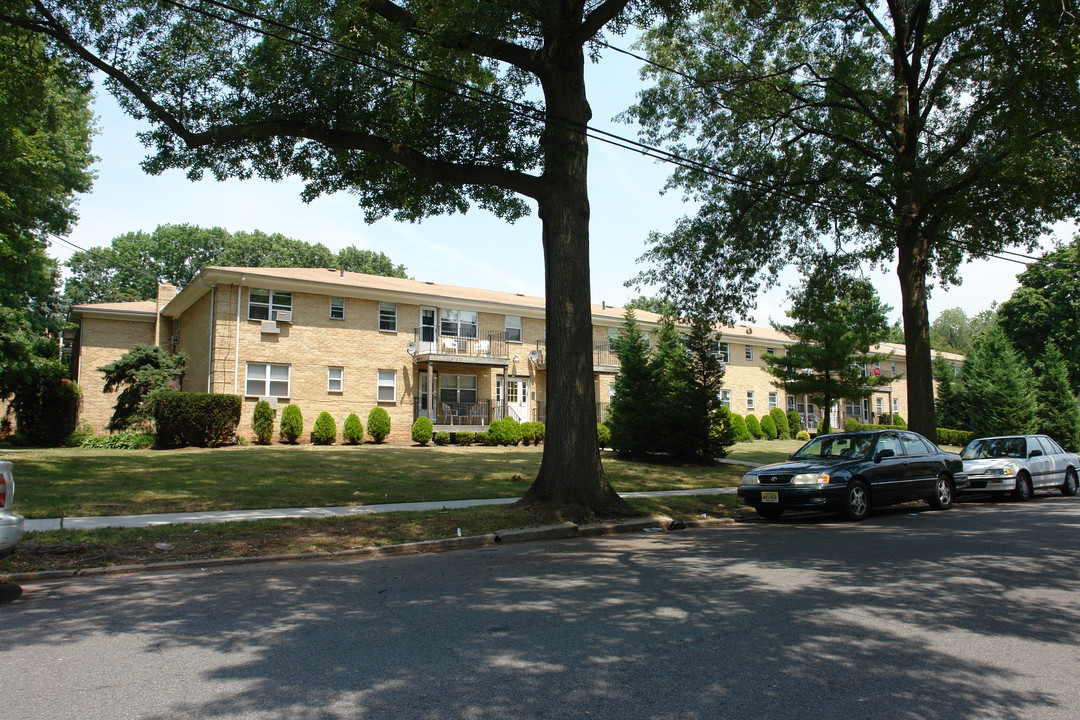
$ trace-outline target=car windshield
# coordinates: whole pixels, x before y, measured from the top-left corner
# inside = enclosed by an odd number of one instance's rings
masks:
[[[873,435],[834,435],[830,434],[816,437],[793,454],[791,459],[863,459],[867,457],[873,443]]]
[[[962,459],[967,460],[995,458],[1026,458],[1026,440],[1022,437],[1009,437],[1007,438],[992,438],[975,440],[968,444],[963,450],[961,455]]]

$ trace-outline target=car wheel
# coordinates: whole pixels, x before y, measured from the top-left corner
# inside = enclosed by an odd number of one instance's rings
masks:
[[[869,491],[865,483],[856,479],[850,483],[847,489],[844,505],[844,514],[849,520],[860,521],[864,519],[869,515],[871,507],[871,500]]]
[[[1073,468],[1066,469],[1065,482],[1060,486],[1060,490],[1063,496],[1076,496],[1078,489],[1078,481],[1076,472]]]
[[[934,493],[928,499],[930,506],[936,510],[946,510],[952,507],[954,496],[952,484],[949,478],[944,475],[940,475],[935,482],[934,487]]]
[[[771,507],[756,507],[755,509],[758,515],[764,519],[773,520],[780,518],[783,512],[783,508]]]
[[[1024,472],[1017,474],[1016,485],[1013,494],[1013,498],[1017,501],[1025,501],[1030,500],[1033,494],[1033,487],[1030,477]]]

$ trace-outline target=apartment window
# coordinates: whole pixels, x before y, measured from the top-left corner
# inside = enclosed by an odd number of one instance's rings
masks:
[[[327,384],[327,388],[328,392],[343,392],[343,367],[328,367]]]
[[[249,292],[248,319],[255,320],[268,320],[273,319],[273,311],[292,311],[292,293],[252,288]]]
[[[379,331],[387,331],[396,332],[397,328],[397,305],[393,303],[380,302],[379,307]]]
[[[505,326],[506,340],[509,342],[522,342],[522,322],[520,316],[511,316],[507,315],[505,321]]]
[[[752,346],[746,344],[745,349],[745,360],[753,360],[753,351]]]
[[[766,349],[766,353],[770,355],[776,355],[776,352],[774,347],[767,347]]]
[[[378,370],[377,391],[377,401],[381,403],[384,402],[394,402],[396,399],[396,371],[392,370]]]
[[[345,307],[344,298],[340,297],[329,297],[329,317],[332,319],[344,319],[345,315]]]
[[[895,414],[899,414],[899,398],[893,398],[892,403],[893,408],[892,412]]]
[[[769,392],[768,396],[769,410],[778,408],[778,392]]]
[[[725,407],[729,409],[731,408],[731,390],[719,390],[719,396],[720,404]]]
[[[610,352],[617,352],[617,342],[620,332],[618,328],[608,328],[608,348]]]
[[[440,402],[449,403],[475,403],[477,398],[477,377],[469,375],[444,375],[440,376],[439,398]]]
[[[875,361],[874,366],[874,376],[880,376],[882,373],[881,369],[881,365],[879,361]]]
[[[729,347],[728,343],[717,343],[716,348],[716,355],[720,362],[729,363],[730,359]]]
[[[476,312],[450,309],[441,309],[440,314],[440,327],[441,335],[445,336],[467,338],[478,338],[478,316]]]
[[[787,410],[790,412],[796,410],[795,396],[788,395],[787,398]]]
[[[755,408],[754,399],[754,391],[746,391],[746,406],[749,411]]]
[[[883,414],[883,399],[879,397],[875,399],[875,403],[876,413],[879,416]]]
[[[891,375],[895,376],[897,373],[897,366],[895,361],[893,361],[890,365],[890,369]]]
[[[852,417],[860,417],[862,414],[861,402],[857,399],[847,399],[845,405],[845,415]]]
[[[248,362],[246,366],[246,372],[245,395],[249,397],[262,397],[285,398],[290,397],[290,366],[285,364],[257,363]]]

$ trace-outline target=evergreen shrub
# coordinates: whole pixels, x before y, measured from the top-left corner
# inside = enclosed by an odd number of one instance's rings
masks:
[[[460,446],[467,446],[472,445],[475,441],[475,433],[471,431],[461,431],[456,433],[455,439],[456,444]]]
[[[778,433],[776,425],[771,415],[772,414],[762,416],[760,423],[760,428],[766,439],[772,440],[777,439]]]
[[[539,445],[544,440],[545,427],[543,423],[534,421],[532,422],[526,422],[521,424],[522,440],[525,445],[534,444]]]
[[[522,440],[521,424],[515,419],[511,417],[506,417],[491,423],[488,430],[488,435],[492,437],[498,445],[505,446],[517,446]]]
[[[846,417],[844,425],[844,430],[847,432],[852,432],[857,430],[862,425],[857,418],[851,417]]]
[[[273,432],[274,416],[274,412],[268,401],[260,401],[256,403],[252,416],[252,429],[256,436],[256,442],[261,445],[267,445],[271,443]]]
[[[802,419],[800,414],[797,411],[793,410],[787,412],[787,418],[789,431],[792,436],[797,436],[798,431],[802,428]]]
[[[611,439],[611,429],[604,423],[597,423],[597,440],[599,448],[605,448],[610,447]]]
[[[154,446],[156,442],[155,435],[133,432],[121,432],[112,435],[98,436],[91,437],[85,440],[81,447],[99,449],[146,449]]]
[[[303,419],[302,414],[298,406],[294,404],[289,404],[282,411],[279,431],[281,440],[290,443],[295,443],[303,432]]]
[[[368,417],[367,428],[368,433],[377,444],[383,442],[389,434],[391,429],[391,421],[388,412],[383,407],[375,407],[370,412]]]
[[[318,415],[313,427],[312,436],[312,443],[320,445],[330,445],[337,441],[337,429],[336,422],[329,412],[324,411]]]
[[[412,440],[418,444],[423,446],[432,441],[434,431],[432,422],[429,417],[421,416],[416,419],[412,425],[411,434]]]
[[[804,441],[805,442],[810,440],[810,436],[809,432],[804,429],[800,429],[796,435],[796,439],[800,441]]]
[[[752,414],[748,414],[745,418],[745,423],[748,431],[753,438],[760,439],[764,437],[760,422],[756,416]]]
[[[363,441],[364,431],[363,425],[358,416],[354,413],[350,413],[344,422],[342,434],[343,438],[347,443],[355,445]]]
[[[974,436],[974,432],[939,428],[937,430],[937,443],[942,445],[965,446]]]
[[[449,432],[445,431],[440,431],[434,434],[434,444],[440,446],[445,446],[450,444],[450,436]]]
[[[240,396],[230,394],[178,392],[161,390],[152,394],[152,409],[158,444],[167,447],[182,446],[217,447],[234,440],[241,415],[242,403]]]
[[[754,438],[747,427],[747,423],[743,417],[737,413],[729,412],[728,418],[734,442],[748,442]]]
[[[790,438],[792,433],[789,424],[787,414],[779,408],[773,408],[769,414],[772,419],[777,432],[778,439],[786,439]]]

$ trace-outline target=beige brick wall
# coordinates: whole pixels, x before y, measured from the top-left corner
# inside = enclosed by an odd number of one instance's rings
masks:
[[[136,344],[154,344],[155,322],[144,322],[90,318],[84,318],[80,331],[78,359],[76,369],[76,379],[82,390],[78,419],[79,425],[88,424],[101,434],[111,418],[118,393],[103,393],[104,378],[97,368],[117,360]]]

